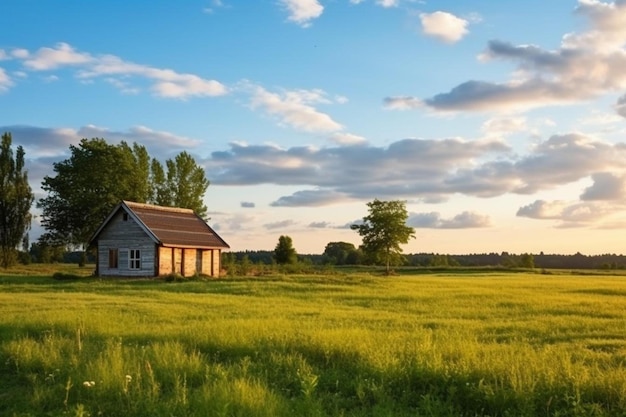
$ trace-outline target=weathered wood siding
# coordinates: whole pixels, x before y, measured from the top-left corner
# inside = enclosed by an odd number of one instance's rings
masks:
[[[201,269],[201,273],[205,275],[212,276],[213,276],[211,272],[213,271],[211,270],[212,264],[212,250],[203,250],[202,252]]]
[[[159,264],[158,275],[166,275],[170,274],[174,272],[174,259],[173,257],[174,253],[174,249],[170,247],[159,247]]]
[[[182,276],[193,276],[196,272],[196,249],[191,249],[185,248],[183,251],[183,271]]]
[[[110,220],[105,229],[101,231],[98,241],[98,272],[100,276],[155,276],[155,262],[156,248],[155,244],[141,227],[129,215],[125,221],[121,210]],[[129,264],[129,250],[140,250],[141,260],[140,269],[130,269]],[[118,268],[109,268],[109,251],[112,249],[118,249]]]
[[[218,277],[220,276],[221,266],[221,250],[217,249],[211,251],[212,253],[212,257],[211,274],[209,275]]]

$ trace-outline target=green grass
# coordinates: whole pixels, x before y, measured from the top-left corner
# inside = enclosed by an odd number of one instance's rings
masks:
[[[53,270],[33,270],[0,275],[0,416],[518,416],[626,416],[626,276],[545,275],[524,273],[449,271],[427,274],[383,277],[365,272],[329,275],[275,276],[170,282],[150,280],[102,280],[89,277],[89,269],[67,269],[62,272],[86,277],[73,280],[52,280]]]

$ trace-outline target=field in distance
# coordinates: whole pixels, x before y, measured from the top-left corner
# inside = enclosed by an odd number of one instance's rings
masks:
[[[67,281],[52,280],[52,270],[25,269],[0,274],[0,415],[6,416],[416,416],[626,416],[626,276],[453,271],[388,277],[365,273],[291,275],[170,282],[155,280],[106,280],[91,278]]]

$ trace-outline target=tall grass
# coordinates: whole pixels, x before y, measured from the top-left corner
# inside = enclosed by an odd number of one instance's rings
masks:
[[[68,415],[73,416],[543,416],[626,416],[626,278],[611,276],[536,275],[528,274],[426,275],[385,278],[364,274],[289,276],[170,283],[145,280],[106,280],[54,281],[50,278],[0,277],[0,416]]]

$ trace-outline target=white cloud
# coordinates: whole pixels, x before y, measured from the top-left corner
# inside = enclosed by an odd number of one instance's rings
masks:
[[[136,93],[140,90],[132,84],[132,77],[138,77],[152,81],[150,89],[157,96],[167,98],[187,99],[193,97],[206,97],[223,95],[228,93],[227,88],[217,81],[203,78],[194,74],[178,73],[170,69],[163,69],[127,62],[116,56],[112,55],[93,56],[90,54],[77,51],[71,46],[65,43],[58,43],[55,48],[41,48],[36,52],[31,54],[24,50],[14,50],[13,55],[23,60],[24,67],[33,71],[49,71],[66,67],[72,67],[77,68],[77,75],[80,79],[88,81],[102,76],[105,81],[126,93]]]
[[[520,208],[517,213],[517,216],[541,220],[558,220],[557,228],[585,227],[595,224],[599,224],[610,215],[623,210],[622,206],[610,206],[593,202],[577,202],[557,200],[553,201],[537,200],[531,204]]]
[[[284,220],[275,222],[267,223],[263,225],[266,229],[271,230],[278,229],[282,229],[290,227],[296,224],[295,220],[288,219]]]
[[[623,184],[626,177],[626,144],[605,142],[577,133],[563,135],[555,135],[537,144],[524,155],[514,154],[502,141],[491,139],[468,141],[459,138],[432,140],[416,139],[403,139],[382,147],[365,144],[338,146],[324,148],[302,147],[283,148],[268,145],[256,146],[232,143],[229,151],[214,152],[203,164],[214,184],[229,185],[244,185],[267,184],[301,186],[305,189],[278,198],[272,205],[286,207],[315,207],[356,200],[377,198],[440,202],[455,195],[462,195],[487,198],[509,194],[528,195],[574,184],[592,177],[593,184],[580,192],[582,202],[539,202],[521,209],[518,215],[533,218],[563,219],[563,226],[572,227],[593,222],[593,215],[604,216],[623,208],[626,201]],[[471,213],[462,213],[450,219],[430,218],[436,228],[455,228],[471,224],[482,228],[489,224],[489,218]]]
[[[56,69],[60,67],[78,65],[82,65],[94,62],[94,58],[90,54],[78,52],[72,47],[66,43],[58,43],[55,48],[42,47],[36,53],[27,57],[24,61],[24,65],[30,69],[39,71]]]
[[[407,223],[410,227],[420,228],[451,229],[483,228],[490,226],[490,220],[488,216],[482,215],[470,211],[466,211],[457,215],[450,219],[443,219],[440,214],[436,212],[422,213],[410,213]]]
[[[305,190],[296,192],[289,196],[285,196],[272,203],[271,206],[276,207],[300,207],[304,206],[311,207],[318,207],[347,201],[351,200],[343,193],[325,189],[318,189],[316,190]]]
[[[212,0],[211,5],[212,6],[203,8],[203,12],[209,14],[210,14],[214,13],[217,9],[221,8],[226,7],[226,6],[223,1],[219,0]]]
[[[570,203],[563,201],[556,200],[554,201],[536,200],[534,203],[522,207],[517,211],[517,216],[538,219],[560,219],[564,210]]]
[[[312,20],[320,17],[323,12],[324,8],[317,0],[279,0],[283,7],[288,11],[289,15],[288,20],[296,23],[304,27],[310,26]]]
[[[343,133],[339,132],[331,135],[330,140],[335,143],[341,145],[353,145],[366,143],[368,141],[363,137],[358,135],[347,133]]]
[[[122,141],[129,143],[137,142],[146,146],[150,152],[156,156],[165,156],[169,157],[171,153],[186,149],[187,150],[198,147],[201,142],[197,140],[177,135],[168,132],[154,130],[144,126],[134,126],[125,131],[116,131],[103,127],[88,125],[76,129],[70,128],[44,128],[22,125],[13,125],[9,126],[0,126],[0,132],[8,131],[12,133],[14,143],[23,146],[29,159],[51,158],[69,154],[69,146],[78,144],[82,138],[90,138],[101,137],[106,138],[108,142],[115,143]]]
[[[626,186],[625,188],[626,177],[607,172],[600,172],[592,175],[593,184],[584,190],[583,194],[580,196],[581,200],[624,200],[626,196]]]
[[[388,8],[395,7],[399,6],[400,0],[376,0],[376,4],[385,8]]]
[[[422,30],[425,35],[434,37],[448,43],[455,43],[462,39],[465,35],[469,33],[467,27],[469,22],[454,15],[446,12],[438,11],[433,13],[424,13],[420,14],[420,19],[422,26]]]
[[[623,94],[618,100],[615,106],[615,110],[617,114],[625,118],[626,118],[626,94]]]
[[[227,90],[222,84],[214,80],[206,80],[191,74],[178,74],[170,80],[166,81],[161,80],[156,82],[152,89],[158,96],[169,98],[186,98],[192,96],[217,96],[225,94]]]
[[[10,90],[8,89],[13,86],[13,82],[9,76],[4,69],[0,67],[0,93]]]
[[[526,118],[522,117],[495,117],[497,118],[492,118],[484,122],[481,128],[482,131],[489,136],[501,136],[523,131],[527,130],[528,128],[526,124]]]
[[[29,54],[28,50],[21,48],[18,48],[11,50],[11,56],[15,58],[22,59],[27,59],[29,56]]]
[[[419,99],[412,97],[406,96],[401,97],[389,97],[385,98],[384,103],[385,108],[393,110],[407,110],[419,108],[424,106],[423,102]]]
[[[626,1],[604,2],[596,0],[579,0],[577,12],[588,19],[590,29],[580,33],[570,33],[564,36],[558,49],[548,50],[535,45],[522,44],[517,45],[497,40],[489,42],[487,49],[479,58],[484,61],[495,60],[512,61],[517,64],[508,81],[494,82],[471,80],[462,83],[448,91],[425,99],[404,96],[401,103],[408,103],[404,106],[398,105],[388,107],[399,109],[419,107],[410,103],[421,103],[435,110],[444,111],[470,110],[474,111],[518,109],[525,110],[541,106],[576,102],[596,97],[607,92],[622,92],[626,87]],[[442,30],[442,37],[447,32]]]
[[[248,89],[252,91],[251,105],[253,109],[259,108],[271,115],[278,118],[280,122],[297,129],[309,132],[335,132],[343,129],[342,125],[335,121],[328,115],[319,111],[312,106],[312,104],[326,103],[330,102],[323,91],[319,90],[305,90],[285,91],[281,93],[272,93],[259,86],[252,86]]]
[[[332,224],[328,222],[324,221],[319,221],[321,222],[312,222],[307,226],[310,228],[316,228],[320,229],[325,228],[331,228],[332,226]]]
[[[78,135],[82,138],[104,137],[110,142],[116,142],[125,141],[129,143],[135,142],[143,144],[150,150],[158,155],[169,155],[180,150],[184,149],[188,150],[200,146],[202,142],[199,140],[177,135],[167,132],[154,130],[144,126],[134,126],[125,131],[115,131],[105,128],[92,125],[88,125],[78,129]]]

